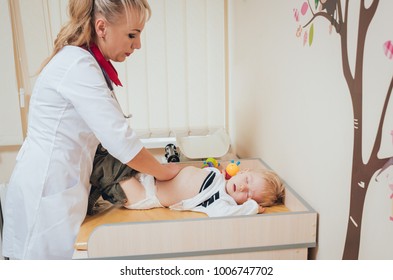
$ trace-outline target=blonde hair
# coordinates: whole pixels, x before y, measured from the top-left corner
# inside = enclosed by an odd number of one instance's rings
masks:
[[[148,0],[69,0],[68,9],[69,20],[67,24],[62,27],[54,42],[54,48],[52,54],[45,60],[40,69],[40,72],[54,56],[66,45],[81,46],[90,44],[94,39],[96,34],[94,25],[96,17],[100,14],[110,23],[115,23],[118,18],[126,11],[127,14],[128,9],[132,9],[138,12],[141,21],[147,21],[151,15],[151,9],[147,1]]]
[[[285,187],[283,183],[277,174],[273,171],[265,169],[261,169],[263,170],[259,170],[260,175],[264,178],[267,184],[262,193],[263,197],[263,202],[260,203],[260,205],[266,207],[284,203],[285,193]]]

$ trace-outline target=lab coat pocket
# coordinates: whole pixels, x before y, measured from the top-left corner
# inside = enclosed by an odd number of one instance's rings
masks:
[[[74,215],[74,209],[79,208],[81,204],[86,204],[88,196],[88,192],[83,184],[79,180],[75,185],[63,190],[63,191],[52,194],[42,197],[40,208],[44,209],[41,211],[55,212],[58,217],[66,217]],[[53,216],[53,213],[49,213],[45,212],[43,215]]]
[[[76,185],[61,192],[42,198],[39,208],[33,236],[32,235],[31,252],[46,254],[56,254],[52,257],[61,259],[69,257],[73,250],[73,246],[81,224],[86,214],[87,204],[87,197],[83,184],[76,184]],[[41,246],[45,243],[45,249]]]

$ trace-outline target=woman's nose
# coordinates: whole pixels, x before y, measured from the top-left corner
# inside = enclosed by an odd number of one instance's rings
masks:
[[[135,49],[140,49],[141,47],[141,41],[139,37],[137,38],[136,38],[132,44],[132,48]]]

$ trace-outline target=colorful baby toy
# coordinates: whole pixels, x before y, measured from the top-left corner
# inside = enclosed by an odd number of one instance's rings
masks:
[[[231,160],[231,163],[228,164],[225,170],[225,179],[227,180],[231,178],[231,177],[236,175],[239,171],[239,169],[240,161],[239,161],[236,163],[234,163],[234,160]]]
[[[217,160],[211,157],[209,158],[207,158],[204,162],[202,168],[209,167],[213,167],[218,168],[219,164],[220,165]]]
[[[238,173],[240,169],[239,170],[240,161],[234,162],[236,161],[232,160],[231,161],[227,166],[224,173],[222,174],[225,174],[225,179],[227,180],[234,176]],[[207,158],[203,163],[202,168],[211,167],[217,168],[221,165],[220,164],[216,159],[209,157],[211,158]]]

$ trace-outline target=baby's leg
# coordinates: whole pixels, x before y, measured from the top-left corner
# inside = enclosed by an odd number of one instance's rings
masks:
[[[132,178],[122,181],[119,183],[120,185],[127,197],[127,201],[124,206],[130,205],[140,201],[146,198],[146,194],[144,186],[143,186],[137,178],[133,177]]]

